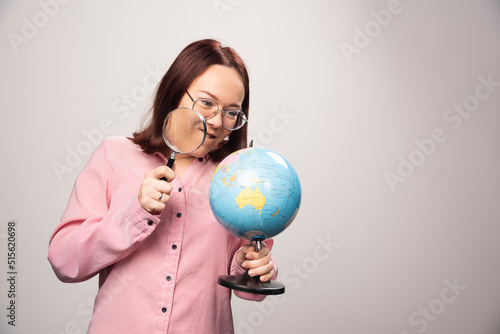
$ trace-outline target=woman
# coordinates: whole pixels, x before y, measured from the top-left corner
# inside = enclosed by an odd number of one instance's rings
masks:
[[[188,45],[175,60],[159,84],[154,102],[150,121],[141,131],[134,133],[133,138],[115,137],[105,139],[93,154],[77,179],[66,210],[62,216],[61,223],[51,235],[48,258],[58,278],[64,282],[80,282],[99,274],[99,288],[88,333],[233,333],[233,327],[230,303],[230,290],[216,284],[218,275],[240,273],[249,268],[251,276],[260,275],[262,281],[274,279],[277,272],[270,253],[271,240],[258,252],[245,241],[228,234],[215,220],[211,212],[208,199],[208,187],[217,163],[231,152],[246,147],[246,119],[249,107],[249,79],[244,63],[234,51],[214,40],[201,40]],[[200,148],[190,154],[178,154],[172,169],[164,165],[171,152],[162,138],[162,124],[166,115],[177,107],[187,107],[199,110],[210,107],[210,114],[203,110],[207,125],[207,138]],[[234,291],[239,297],[252,300],[263,300],[262,296]]]

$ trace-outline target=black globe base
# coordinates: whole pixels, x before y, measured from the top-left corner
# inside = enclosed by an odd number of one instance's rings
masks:
[[[242,275],[223,275],[218,277],[218,284],[223,286],[234,290],[256,294],[267,295],[277,295],[285,293],[285,288],[284,284],[275,281],[261,282],[259,277],[250,277],[246,272]]]

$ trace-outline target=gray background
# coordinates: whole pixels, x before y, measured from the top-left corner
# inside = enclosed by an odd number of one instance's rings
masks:
[[[185,45],[200,38],[216,38],[237,50],[247,63],[251,78],[251,113],[249,131],[256,144],[280,152],[296,167],[302,183],[303,201],[299,215],[290,228],[275,238],[274,254],[280,266],[280,280],[287,285],[287,293],[258,304],[232,298],[237,333],[257,333],[500,334],[500,266],[499,255],[500,173],[499,131],[500,81],[500,4],[496,1],[409,0],[393,1],[256,1],[232,0],[210,1],[24,1],[4,0],[0,2],[1,179],[0,196],[0,269],[0,333],[85,333],[98,280],[75,284],[59,283],[46,259],[49,235],[57,225],[75,179],[101,136],[128,135],[138,128],[143,113],[151,105],[152,87]],[[7,325],[7,221],[17,221],[17,269],[16,328]],[[455,112],[462,105],[462,116]],[[489,89],[481,82],[490,81]]]

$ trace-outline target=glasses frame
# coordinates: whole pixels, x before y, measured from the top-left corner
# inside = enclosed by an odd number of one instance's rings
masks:
[[[213,118],[220,112],[222,115],[222,124],[226,130],[234,131],[237,130],[243,127],[248,121],[245,114],[244,113],[241,109],[237,109],[221,110],[219,104],[214,100],[210,98],[202,98],[194,100],[187,90],[185,91],[193,103],[192,109],[195,110],[194,107],[197,102],[203,100],[208,100],[213,102],[217,106],[217,110],[215,111],[214,111],[213,115],[208,117],[204,117],[205,121]],[[242,118],[242,123],[239,127],[231,129],[227,128],[224,124],[224,120],[223,119],[226,114],[231,111],[236,111],[240,114],[237,116]]]

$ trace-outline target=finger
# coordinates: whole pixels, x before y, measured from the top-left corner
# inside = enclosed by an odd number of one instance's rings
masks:
[[[242,267],[248,269],[252,269],[267,265],[268,264],[271,262],[271,256],[269,253],[268,256],[253,260],[247,260],[242,263]]]
[[[152,177],[158,180],[160,180],[163,178],[165,178],[167,182],[171,182],[175,177],[175,172],[170,168],[166,166],[161,166],[152,170]]]
[[[156,200],[161,203],[166,204],[170,198],[170,197],[169,193],[159,192],[158,198]]]
[[[154,182],[152,185],[155,191],[154,194],[152,192],[151,196],[165,203],[168,201],[168,198],[172,190],[172,186],[170,183],[162,181],[163,180],[154,180]]]
[[[248,272],[248,275],[252,277],[257,276],[265,276],[266,279],[269,279],[273,277],[274,273],[273,274],[269,276],[270,272],[274,272],[274,265],[271,263],[267,263],[269,264],[252,269],[251,268]]]
[[[246,259],[246,254],[249,250],[253,250],[252,245],[245,245],[241,247],[236,254],[236,260],[238,265],[241,266]]]
[[[245,244],[247,245],[243,245],[240,250],[241,260],[243,261],[248,258],[246,257],[248,253],[254,251],[254,247],[253,245]]]
[[[255,248],[254,246],[250,244],[247,244],[241,247],[242,251],[246,254],[250,252],[252,252],[256,249]]]
[[[263,248],[258,252],[257,253],[254,249],[252,250],[251,250],[245,254],[246,258],[247,259],[254,260],[262,258],[268,256],[269,252],[269,248]]]
[[[169,198],[171,190],[171,186],[169,183],[158,180],[151,181],[150,178],[149,182],[145,181],[139,195],[141,200],[146,201],[150,199],[160,202],[166,203]]]
[[[139,202],[142,208],[146,210],[147,212],[151,213],[160,212],[164,210],[165,204],[170,198],[169,194],[163,193],[156,190],[150,186],[145,186],[147,187],[142,187],[138,197]],[[161,181],[156,181],[162,183],[169,184],[168,183]]]
[[[165,208],[165,204],[155,200],[151,199],[145,203],[143,203],[142,207],[148,212],[152,214],[157,214],[161,213],[164,209]]]
[[[261,275],[260,277],[260,281],[265,282],[270,281],[274,276],[274,267],[269,273]]]

